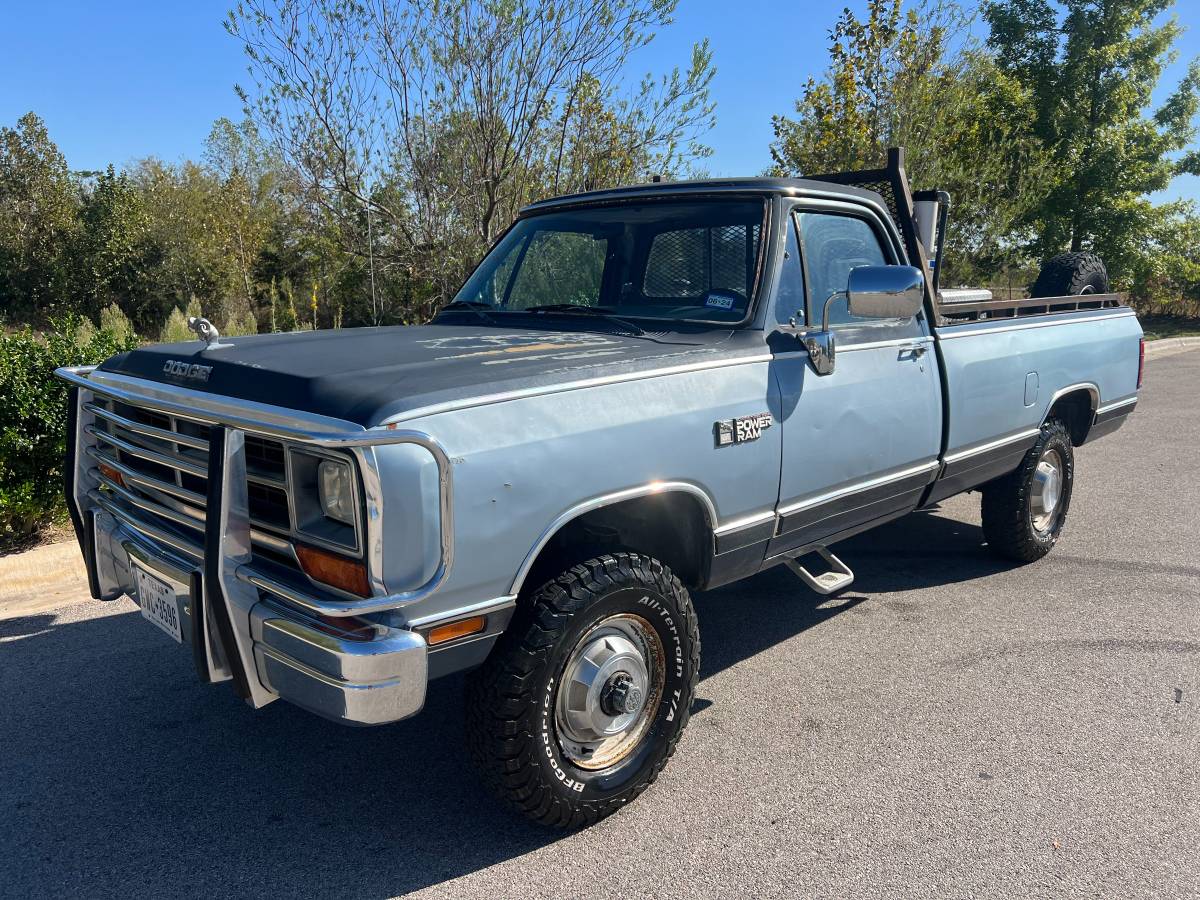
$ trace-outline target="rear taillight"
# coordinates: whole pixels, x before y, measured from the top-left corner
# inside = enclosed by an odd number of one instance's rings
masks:
[[[1140,389],[1143,383],[1143,378],[1145,354],[1145,338],[1139,338],[1139,356],[1137,382],[1137,388]]]

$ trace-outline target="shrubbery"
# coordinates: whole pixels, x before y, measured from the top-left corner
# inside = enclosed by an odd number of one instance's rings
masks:
[[[68,385],[53,376],[55,368],[66,365],[95,364],[120,351],[134,347],[138,342],[126,318],[102,314],[102,327],[98,329],[85,319],[60,320],[49,333],[36,333],[28,328],[9,334],[0,334],[0,467],[0,547],[7,548],[24,543],[48,525],[64,520],[63,475]]]
[[[12,333],[0,333],[0,464],[0,550],[22,545],[48,526],[65,520],[62,477],[65,438],[67,385],[52,375],[59,366],[95,364],[121,351],[136,348],[141,342],[127,316],[114,304],[101,310],[99,329],[89,318],[76,316],[56,321],[50,331],[36,332],[28,327]],[[195,340],[197,335],[187,328],[187,317],[202,315],[200,303],[193,298],[186,313],[174,308],[157,338],[165,343]],[[229,320],[223,335],[255,334],[258,327],[253,315],[248,311]]]

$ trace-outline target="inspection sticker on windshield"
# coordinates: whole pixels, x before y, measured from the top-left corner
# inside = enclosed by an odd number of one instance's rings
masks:
[[[707,297],[705,306],[729,310],[733,308],[734,302],[734,297],[714,293],[710,293]]]

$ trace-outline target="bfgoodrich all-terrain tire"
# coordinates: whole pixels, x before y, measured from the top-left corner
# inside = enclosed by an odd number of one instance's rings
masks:
[[[989,548],[998,555],[1022,562],[1032,562],[1046,555],[1056,543],[1065,524],[1073,487],[1073,452],[1069,429],[1059,419],[1051,419],[1042,426],[1038,439],[1014,472],[985,486],[982,491],[982,524]]]
[[[491,789],[510,806],[541,824],[569,828],[591,825],[635,798],[654,781],[669,759],[688,720],[698,674],[700,647],[696,619],[687,591],[667,567],[655,559],[631,553],[613,553],[570,568],[525,599],[486,663],[467,680],[467,734],[472,753]]]
[[[1057,255],[1043,265],[1037,279],[1030,290],[1031,298],[1073,296],[1085,294],[1103,294],[1109,292],[1109,283],[1105,265],[1097,254],[1088,252],[1076,252]]]

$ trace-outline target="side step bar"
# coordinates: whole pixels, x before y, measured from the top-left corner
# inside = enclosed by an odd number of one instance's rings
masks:
[[[788,567],[812,590],[823,595],[829,595],[847,587],[854,581],[855,576],[848,566],[825,547],[819,547],[809,552],[819,554],[829,567],[828,571],[815,575],[806,568],[795,558],[789,558],[785,561]]]

